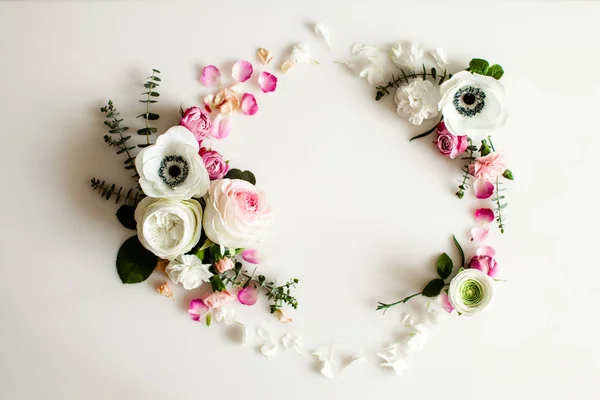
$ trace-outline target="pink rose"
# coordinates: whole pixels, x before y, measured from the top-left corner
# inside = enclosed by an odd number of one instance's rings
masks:
[[[210,308],[216,308],[221,306],[227,303],[235,297],[225,290],[220,292],[214,292],[207,296],[203,300],[204,304]]]
[[[485,182],[490,182],[495,181],[497,177],[502,175],[506,169],[503,157],[500,153],[494,152],[482,157],[476,158],[474,163],[469,165],[469,173],[481,180]]]
[[[436,142],[435,142],[439,150],[442,155],[450,157],[451,159],[455,159],[459,155],[465,152],[468,146],[468,141],[467,136],[458,136],[453,134],[448,131],[443,121],[438,124],[437,130],[438,134]]]
[[[493,278],[497,275],[498,269],[498,264],[494,258],[495,254],[495,250],[491,246],[486,246],[476,250],[476,255],[471,259],[469,264],[469,268],[478,270],[484,273]]]
[[[233,269],[235,265],[233,261],[229,258],[225,257],[225,258],[218,260],[215,264],[216,270],[220,273]]]
[[[221,154],[216,151],[210,150],[206,150],[205,148],[201,148],[199,153],[204,162],[205,167],[208,172],[210,180],[214,180],[221,179],[226,175],[229,169],[228,165],[223,158]]]
[[[198,142],[200,142],[207,137],[211,130],[212,124],[209,114],[205,111],[195,106],[194,106],[187,109],[182,117],[180,121],[180,125],[186,128],[192,132]]]

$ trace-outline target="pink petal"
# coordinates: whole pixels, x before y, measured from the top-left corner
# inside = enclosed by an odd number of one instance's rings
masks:
[[[492,195],[494,191],[494,186],[492,183],[483,181],[478,179],[477,179],[473,185],[475,193],[475,197],[479,199],[486,199],[492,196]]]
[[[210,94],[206,96],[205,95],[204,102],[205,110],[210,113],[212,112],[212,108],[211,108],[214,104],[214,95],[210,95]]]
[[[486,224],[492,222],[494,219],[495,215],[493,210],[489,208],[480,208],[476,210],[474,214],[475,218],[478,223]]]
[[[491,258],[493,258],[495,255],[495,250],[493,247],[489,246],[482,246],[476,250],[476,255],[481,256],[487,256]]]
[[[219,114],[212,122],[211,135],[217,139],[222,139],[228,136],[230,132],[231,128],[231,120],[230,115]]]
[[[262,92],[267,93],[275,91],[277,86],[277,82],[278,80],[276,76],[271,74],[267,72],[262,72],[259,77],[258,79],[258,83],[262,91]]]
[[[247,262],[251,264],[259,264],[262,262],[262,258],[258,251],[253,249],[246,249],[248,250],[244,250],[241,254],[243,259]]]
[[[451,313],[454,309],[454,308],[450,302],[448,296],[445,292],[441,292],[439,296],[439,303],[446,312]]]
[[[243,288],[238,292],[238,299],[241,304],[250,306],[255,304],[257,302],[258,296],[258,289],[251,285],[248,286]]]
[[[221,85],[221,75],[220,71],[215,65],[209,65],[203,68],[200,80],[202,84],[208,87],[213,87]]]
[[[253,72],[253,68],[250,62],[244,60],[240,60],[233,65],[232,72],[232,76],[236,81],[240,82],[244,82],[248,80],[252,76]]]
[[[247,115],[255,115],[258,111],[258,106],[255,98],[252,94],[248,93],[244,93],[242,97],[241,106],[243,113]]]
[[[475,228],[471,230],[472,240],[472,241],[479,242],[486,240],[488,236],[489,232],[489,228]]]
[[[190,303],[190,307],[188,311],[189,314],[194,321],[200,321],[201,317],[207,312],[208,312],[209,308],[204,302],[202,299],[193,299]]]

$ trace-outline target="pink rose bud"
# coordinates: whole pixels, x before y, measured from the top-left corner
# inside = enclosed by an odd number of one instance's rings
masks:
[[[215,180],[222,179],[227,173],[229,169],[228,165],[223,158],[221,154],[216,151],[201,148],[199,153],[204,163],[206,169],[207,169],[210,180]]]
[[[234,268],[234,262],[230,259],[226,257],[222,259],[221,259],[215,263],[215,266],[218,272],[221,273],[230,270]]]
[[[460,136],[454,135],[447,130],[443,121],[438,124],[437,130],[438,132],[438,138],[435,142],[441,154],[448,157],[452,159],[465,152],[468,146],[468,141],[467,136]]]
[[[220,292],[214,292],[207,296],[203,299],[203,303],[210,308],[216,308],[222,306],[230,301],[235,297],[225,290]]]
[[[476,250],[476,254],[470,261],[469,268],[476,269],[493,278],[497,275],[498,269],[498,264],[494,258],[495,254],[495,250],[489,246],[485,246]]]
[[[199,107],[194,106],[187,109],[182,117],[180,121],[180,125],[186,128],[193,133],[197,141],[200,142],[207,137],[211,130],[212,124],[210,116],[205,110],[199,108]]]

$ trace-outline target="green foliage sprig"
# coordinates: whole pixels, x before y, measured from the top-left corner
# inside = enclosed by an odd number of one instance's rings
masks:
[[[127,131],[129,127],[120,125],[123,119],[119,119],[120,114],[114,106],[113,102],[109,100],[106,106],[102,107],[101,110],[104,113],[107,120],[103,122],[109,129],[109,135],[104,135],[104,141],[111,147],[117,148],[117,154],[126,154],[126,159],[124,162],[126,170],[134,170],[135,174],[131,177],[139,180],[139,175],[135,169],[135,157],[131,155],[131,150],[135,149],[135,146],[128,146],[127,143],[132,136],[123,136],[123,133]],[[118,139],[113,139],[110,135],[118,136]]]
[[[483,75],[490,76],[498,80],[503,76],[504,72],[503,68],[499,64],[490,65],[488,61],[483,59],[475,58],[470,61],[468,71],[479,74]]]
[[[450,277],[454,269],[454,265],[452,260],[447,253],[442,253],[438,258],[436,265],[436,270],[439,277],[429,281],[422,291],[408,296],[401,300],[391,303],[378,302],[377,310],[383,310],[384,312],[388,309],[396,305],[405,303],[411,299],[420,295],[427,297],[435,297],[440,294],[444,287],[449,286],[450,282],[446,283],[445,280]],[[453,234],[453,242],[460,254],[461,258],[461,264],[460,268],[463,268],[465,263],[464,252],[461,246]]]
[[[468,181],[470,177],[469,166],[475,161],[474,152],[477,151],[477,146],[472,145],[472,141],[469,137],[468,142],[467,150],[468,154],[461,159],[468,161],[466,163],[462,168],[463,173],[462,180],[458,187],[458,191],[454,194],[460,199],[462,199],[466,190],[468,189],[469,185]]]
[[[113,196],[115,199],[115,203],[117,204],[122,201],[127,205],[136,206],[141,199],[146,196],[141,191],[132,188],[128,189],[124,189],[124,187],[108,183],[103,180],[92,178],[91,181],[91,187],[107,200],[110,200]]]
[[[161,96],[155,89],[159,86],[158,82],[162,81],[157,75],[161,72],[156,69],[152,69],[152,74],[147,79],[144,85],[147,91],[141,94],[146,97],[139,102],[146,104],[145,113],[138,115],[137,118],[143,118],[145,121],[145,127],[138,130],[137,133],[146,136],[146,144],[138,144],[138,147],[143,148],[151,145],[150,137],[152,133],[156,133],[158,128],[150,126],[150,121],[159,120],[159,114],[150,112],[150,104],[154,104],[158,100],[152,99]]]
[[[425,65],[422,66],[422,72],[405,73],[404,69],[400,68],[402,75],[395,76],[393,73],[392,78],[385,86],[381,85],[376,87],[377,90],[375,99],[378,101],[386,95],[389,95],[392,88],[396,88],[403,84],[409,84],[411,79],[420,77],[426,80],[430,77],[435,84],[441,85],[445,80],[451,78],[453,74],[447,74],[446,70],[443,71],[443,75],[439,76],[436,68],[426,69]]]

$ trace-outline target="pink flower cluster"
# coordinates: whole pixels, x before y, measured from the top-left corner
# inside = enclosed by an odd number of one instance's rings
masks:
[[[455,159],[459,155],[463,153],[467,150],[468,144],[468,139],[466,135],[458,136],[453,134],[449,132],[445,125],[445,124],[442,120],[437,127],[438,136],[436,142],[435,142],[441,154],[450,158]]]

